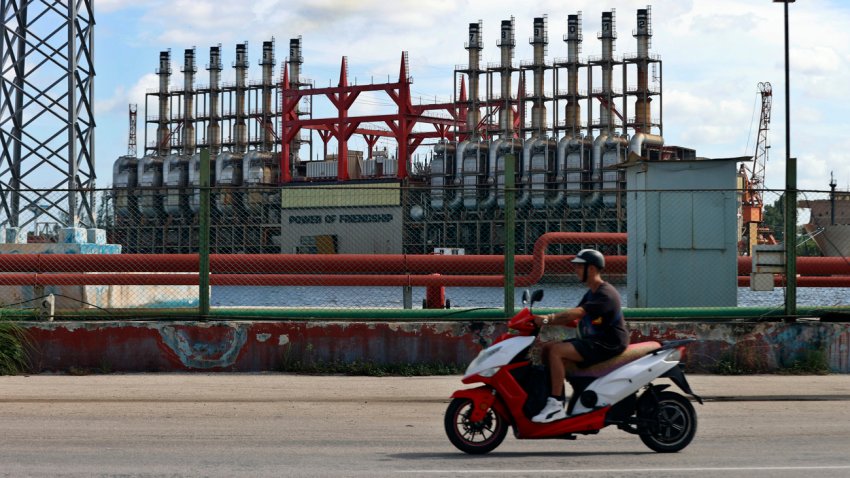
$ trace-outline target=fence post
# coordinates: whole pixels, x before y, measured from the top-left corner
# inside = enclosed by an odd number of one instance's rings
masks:
[[[789,158],[792,159],[786,169],[786,173],[788,177],[785,195],[785,223],[786,269],[785,314],[788,320],[793,320],[797,313],[797,296],[796,291],[797,287],[796,269],[797,223],[797,199],[796,180],[797,173],[796,162],[796,158]]]
[[[504,156],[504,162],[505,182],[504,186],[505,208],[505,223],[504,227],[505,237],[504,245],[505,249],[504,254],[504,305],[506,318],[514,315],[514,279],[515,269],[514,265],[515,243],[515,220],[516,216],[515,203],[515,158],[513,154],[508,154]]]
[[[205,148],[200,152],[200,193],[199,238],[199,313],[202,318],[208,318],[210,311],[210,293],[209,278],[210,264],[209,260],[210,248],[210,150]]]

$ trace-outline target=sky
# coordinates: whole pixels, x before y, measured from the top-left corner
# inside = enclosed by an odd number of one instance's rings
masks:
[[[208,84],[206,69],[210,46],[222,44],[223,81],[232,81],[235,44],[249,42],[250,80],[260,80],[261,42],[276,39],[276,76],[288,52],[289,38],[303,36],[303,75],[320,86],[338,82],[341,57],[348,56],[350,82],[397,80],[401,51],[408,51],[414,102],[451,99],[453,70],[468,61],[465,45],[469,22],[484,21],[482,64],[499,61],[498,41],[500,21],[516,17],[516,61],[531,59],[532,18],[548,14],[548,60],[566,56],[566,16],[583,12],[583,57],[601,54],[597,38],[602,10],[616,9],[617,55],[636,52],[634,31],[636,9],[652,5],[652,52],[663,60],[663,116],[665,144],[692,148],[705,158],[753,155],[758,124],[758,82],[771,82],[774,92],[765,183],[768,188],[785,187],[785,108],[783,5],[769,0],[657,0],[653,2],[624,0],[542,0],[534,2],[495,0],[260,0],[237,2],[214,0],[95,0],[95,95],[97,186],[111,185],[112,163],[127,150],[127,105],[139,104],[139,146],[142,150],[145,90],[157,88],[158,52],[172,49],[173,85],[183,85],[180,71],[184,49],[197,47],[198,83]],[[800,0],[790,5],[790,79],[791,155],[798,158],[798,189],[827,190],[831,171],[840,189],[850,189],[850,162],[844,158],[850,148],[848,130],[850,55],[850,2],[839,0]],[[363,99],[352,113],[391,112],[389,99],[372,95]],[[322,104],[313,113],[320,117]]]

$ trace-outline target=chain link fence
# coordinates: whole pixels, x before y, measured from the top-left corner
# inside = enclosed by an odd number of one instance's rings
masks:
[[[783,307],[784,274],[771,271],[772,291],[752,291],[749,274],[759,259],[751,257],[753,247],[783,248],[784,210],[782,191],[763,191],[760,223],[750,222],[753,212],[739,190],[671,191],[599,191],[528,189],[515,192],[516,210],[507,209],[505,190],[452,187],[433,189],[420,185],[377,181],[349,183],[296,183],[280,187],[211,188],[209,233],[211,305],[218,309],[238,309],[249,315],[264,308],[311,309],[505,309],[506,294],[519,304],[522,289],[543,287],[548,291],[544,306],[558,308],[576,305],[585,290],[569,260],[583,247],[597,248],[609,258],[604,276],[619,289],[627,307]],[[33,300],[53,294],[56,309],[75,311],[198,308],[199,300],[200,189],[162,187],[89,190],[96,204],[97,228],[70,228],[50,212],[50,203],[68,193],[40,193],[46,206],[12,214],[7,206],[1,214],[0,298],[5,308],[32,307]],[[798,192],[799,229],[795,244],[798,257],[798,305],[848,305],[850,269],[850,194],[825,191]],[[506,244],[513,242],[514,283],[505,283]]]

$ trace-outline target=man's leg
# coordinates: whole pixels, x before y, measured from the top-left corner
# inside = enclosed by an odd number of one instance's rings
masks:
[[[553,343],[548,349],[548,364],[550,368],[551,386],[551,395],[555,397],[562,397],[564,394],[564,380],[566,367],[564,361],[569,361],[578,363],[583,361],[583,357],[578,352],[573,344],[569,342]]]
[[[543,409],[531,421],[538,423],[545,423],[566,418],[566,413],[564,407],[564,386],[565,360],[580,362],[583,358],[576,350],[572,343],[566,342],[562,343],[548,343],[544,346],[543,351],[550,368],[552,389],[550,397],[547,398],[547,402]]]

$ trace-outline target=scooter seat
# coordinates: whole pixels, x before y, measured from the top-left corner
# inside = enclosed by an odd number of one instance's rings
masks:
[[[597,378],[606,375],[614,370],[640,358],[660,348],[662,344],[652,341],[648,341],[629,345],[623,353],[608,360],[583,368],[573,365],[566,370],[566,376],[571,377]]]

